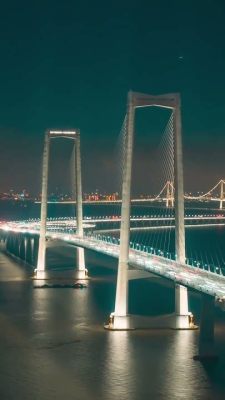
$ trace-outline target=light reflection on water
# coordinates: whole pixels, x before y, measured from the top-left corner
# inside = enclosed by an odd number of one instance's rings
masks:
[[[111,400],[117,398],[123,400],[136,400],[148,398],[155,400],[200,399],[225,399],[225,378],[223,361],[210,372],[192,358],[197,352],[198,333],[193,331],[148,330],[127,332],[112,332],[104,331],[103,324],[113,307],[115,292],[115,279],[108,279],[108,269],[104,274],[98,268],[98,263],[106,263],[108,259],[88,254],[89,271],[97,277],[99,272],[101,278],[89,282],[87,289],[80,290],[62,289],[32,289],[32,282],[24,281],[0,283],[0,375],[5,377],[0,382],[0,399],[27,400],[33,399],[47,400],[76,399]],[[148,312],[150,303],[156,306],[155,291],[151,291],[152,286],[142,282],[140,286],[136,285],[134,295],[143,300],[138,304]],[[160,308],[168,302],[171,290],[158,285],[157,298]],[[224,318],[220,324],[220,348],[225,348],[224,322]],[[7,258],[7,268],[16,272],[17,276],[24,272]],[[194,309],[200,301],[195,296],[192,300]]]
[[[206,377],[201,365],[193,362],[193,355],[198,353],[198,350],[196,340],[196,331],[179,331],[173,336],[173,340],[167,348],[165,356],[165,378],[162,385],[163,385],[162,390],[167,392],[168,400],[184,398],[195,398],[200,385],[200,388]],[[176,392],[174,392],[174,387],[176,387]],[[201,390],[205,389],[203,384],[203,386]]]
[[[108,332],[107,338],[106,359],[104,373],[103,378],[104,376],[105,387],[107,388],[106,399],[112,399],[119,398],[124,399],[128,398],[132,400],[136,396],[134,396],[136,384],[136,380],[134,364],[134,357],[132,347],[132,343],[129,339],[131,333],[124,331],[119,332]]]

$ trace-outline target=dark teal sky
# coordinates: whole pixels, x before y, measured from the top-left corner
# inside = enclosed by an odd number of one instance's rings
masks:
[[[225,176],[224,166],[225,130],[225,5],[223,0],[143,1],[129,0],[108,2],[104,1],[6,1],[1,5],[0,20],[0,135],[1,156],[0,163],[0,191],[25,187],[34,191],[39,191],[41,153],[44,130],[49,127],[77,127],[81,129],[84,166],[84,190],[91,190],[97,187],[110,190],[110,174],[114,174],[112,154],[125,112],[127,91],[131,89],[156,94],[171,91],[181,91],[184,140],[185,170],[185,186],[187,190],[206,189],[219,178]],[[137,190],[148,191],[142,178],[144,170],[149,172],[148,181],[153,179],[148,167],[148,160],[151,155],[151,140],[155,141],[161,126],[149,114],[144,127],[141,123],[137,126],[139,145],[137,157],[144,169],[137,172]],[[145,150],[148,143],[149,151]]]

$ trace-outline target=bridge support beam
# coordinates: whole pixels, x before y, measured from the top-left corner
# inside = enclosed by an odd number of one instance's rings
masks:
[[[159,277],[150,273],[149,272],[135,269],[128,269],[128,279],[129,281],[134,280],[146,279],[150,280],[156,279],[160,279]]]
[[[74,149],[75,171],[75,185],[74,185],[76,189],[76,211],[77,229],[77,235],[83,237],[83,216],[82,193],[82,186],[81,163],[80,140],[80,134],[78,131],[76,138],[74,142]],[[82,248],[77,248],[77,268],[79,272],[78,274],[80,279],[85,278],[87,274],[87,270],[85,267],[85,262],[84,249]]]
[[[41,206],[40,230],[39,240],[38,257],[37,263],[36,276],[37,279],[41,279],[45,277],[45,270],[46,248],[46,234],[47,212],[47,207],[48,185],[48,179],[49,161],[50,139],[49,133],[47,130],[45,134],[44,147],[43,156],[42,179],[42,183]]]
[[[121,330],[125,329],[126,330],[130,328],[128,312],[128,265],[129,253],[130,231],[130,221],[131,187],[132,164],[133,152],[134,126],[134,107],[133,103],[132,92],[129,92],[128,96],[127,113],[127,119],[126,123],[127,131],[125,150],[125,159],[123,175],[122,200],[121,217],[120,242],[120,250],[118,266],[117,281],[116,292],[115,311],[111,316],[112,325],[110,323],[110,329]]]
[[[185,264],[185,237],[184,214],[184,200],[183,177],[183,164],[182,143],[181,130],[180,99],[177,94],[176,101],[176,106],[173,111],[174,115],[174,176],[175,198],[175,240],[176,258],[179,263]],[[186,330],[189,323],[188,300],[188,295],[187,288],[180,285],[175,285],[175,313],[177,317],[178,321],[178,328],[180,329],[184,328]]]
[[[205,360],[216,360],[218,357],[215,352],[214,343],[214,324],[215,302],[214,297],[204,294],[202,294],[202,304],[200,324],[199,342],[198,355],[194,356],[194,360],[204,361]]]

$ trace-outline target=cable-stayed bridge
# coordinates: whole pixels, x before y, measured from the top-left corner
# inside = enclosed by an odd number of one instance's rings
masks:
[[[186,256],[185,239],[185,219],[208,220],[223,220],[224,216],[212,215],[184,217],[184,200],[202,201],[207,200],[218,201],[222,210],[224,198],[224,181],[222,180],[205,194],[198,196],[185,196],[183,185],[183,169],[180,96],[176,93],[154,96],[129,91],[127,105],[127,111],[122,128],[122,147],[123,151],[122,166],[122,189],[121,212],[118,217],[120,224],[120,240],[111,236],[102,237],[84,233],[85,226],[83,214],[80,143],[80,133],[79,129],[69,130],[48,130],[45,135],[43,158],[41,213],[39,230],[6,226],[2,227],[2,234],[9,252],[20,257],[21,249],[24,255],[28,246],[34,247],[35,241],[38,248],[36,271],[36,279],[46,279],[46,250],[49,240],[55,242],[60,241],[77,247],[77,269],[81,278],[85,278],[86,272],[84,249],[89,249],[118,258],[118,266],[115,305],[115,310],[111,314],[107,328],[113,330],[126,330],[134,328],[128,309],[129,288],[128,283],[132,275],[130,268],[132,266],[144,273],[157,275],[173,281],[175,285],[175,313],[168,318],[161,318],[160,326],[182,329],[193,329],[193,324],[188,303],[188,293],[187,288],[197,290],[202,296],[201,330],[199,346],[199,356],[213,356],[213,331],[214,327],[213,314],[215,298],[223,305],[225,294],[225,278],[221,272],[221,268],[213,272],[188,265]],[[170,115],[162,140],[163,157],[159,160],[166,176],[166,183],[158,195],[150,199],[131,199],[131,190],[133,159],[135,116],[137,108],[156,107],[167,109]],[[51,140],[61,138],[72,140],[73,146],[73,166],[75,171],[73,185],[76,195],[76,233],[65,233],[62,227],[61,232],[52,232],[49,228],[47,217],[48,189],[48,175]],[[130,237],[132,220],[131,215],[131,204],[136,201],[140,202],[145,201],[152,202],[165,201],[168,212],[162,218],[157,216],[150,218],[174,224],[175,238],[175,259],[168,257],[169,252],[156,254],[150,251],[148,246],[141,248],[135,248],[131,246]],[[169,225],[168,237],[161,237],[160,242],[166,244],[166,240],[171,240],[171,230],[173,226]],[[104,218],[96,218],[88,222],[90,226],[95,223],[102,222]],[[213,195],[214,191],[220,189],[218,197]],[[147,215],[144,220],[151,220]],[[167,150],[170,157],[165,156]],[[113,219],[108,218],[108,223]],[[174,207],[174,213],[170,212]],[[136,278],[141,277],[137,273]]]

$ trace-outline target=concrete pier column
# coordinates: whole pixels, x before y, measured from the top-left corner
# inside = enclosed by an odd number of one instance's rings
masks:
[[[21,247],[22,239],[21,235],[19,235],[18,240],[18,257],[22,258],[21,257]]]
[[[37,275],[36,273],[37,278],[42,278],[44,275],[45,267],[46,245],[46,234],[47,212],[47,206],[48,184],[48,179],[49,159],[50,141],[49,130],[45,134],[44,147],[43,156],[42,179],[42,183],[41,206],[41,215],[40,228],[39,245],[38,252],[37,271]]]
[[[80,133],[81,132],[77,131],[76,138],[74,141],[74,148],[75,170],[75,177],[76,199],[76,211],[77,231],[77,235],[81,237],[83,237],[83,210],[82,189],[82,185],[81,162],[80,139]],[[82,248],[77,248],[77,265],[79,273],[79,277],[81,278],[86,276],[87,272],[86,268],[85,267],[85,262],[84,249]]]
[[[31,254],[31,265],[34,265],[34,239],[33,236],[30,240],[30,244]]]
[[[34,238],[33,256],[33,265],[36,269],[37,265],[38,255],[39,239],[38,235],[35,235]]]
[[[127,116],[125,154],[125,158],[123,174],[122,200],[121,217],[120,240],[120,249],[117,279],[115,310],[113,317],[113,329],[129,329],[129,318],[127,317],[128,307],[128,264],[129,252],[130,230],[130,209],[131,187],[132,161],[133,155],[134,124],[134,117],[135,109],[133,103],[132,92],[129,92],[128,97],[127,112]]]
[[[21,260],[25,260],[25,244],[24,237],[22,237],[21,240],[20,252],[20,256]]]
[[[214,360],[218,358],[215,353],[214,342],[214,325],[215,301],[213,297],[202,293],[202,303],[200,323],[199,344],[199,354],[194,357],[195,360],[205,361],[203,360],[212,359]]]
[[[17,258],[18,256],[18,236],[17,234],[15,238],[14,249],[14,254]]]
[[[32,264],[32,257],[31,242],[32,239],[30,235],[27,238],[27,248],[26,255],[27,253],[26,258],[26,262],[30,264],[31,266]]]
[[[27,262],[27,258],[28,244],[28,239],[25,235],[24,240],[24,261]]]
[[[175,200],[175,242],[176,260],[180,263],[185,263],[185,238],[184,215],[184,200],[183,177],[183,163],[182,144],[181,129],[180,98],[178,94],[177,95],[176,106],[173,111],[174,115],[174,180],[175,194],[174,192]],[[175,285],[175,312],[177,316],[186,316],[186,322],[188,323],[188,295],[187,288],[180,285]],[[185,329],[187,327],[185,322],[184,327]],[[178,327],[182,329],[182,324]],[[182,320],[185,320],[183,317]]]
[[[9,234],[6,239],[6,251],[9,251],[9,241],[10,239]]]

